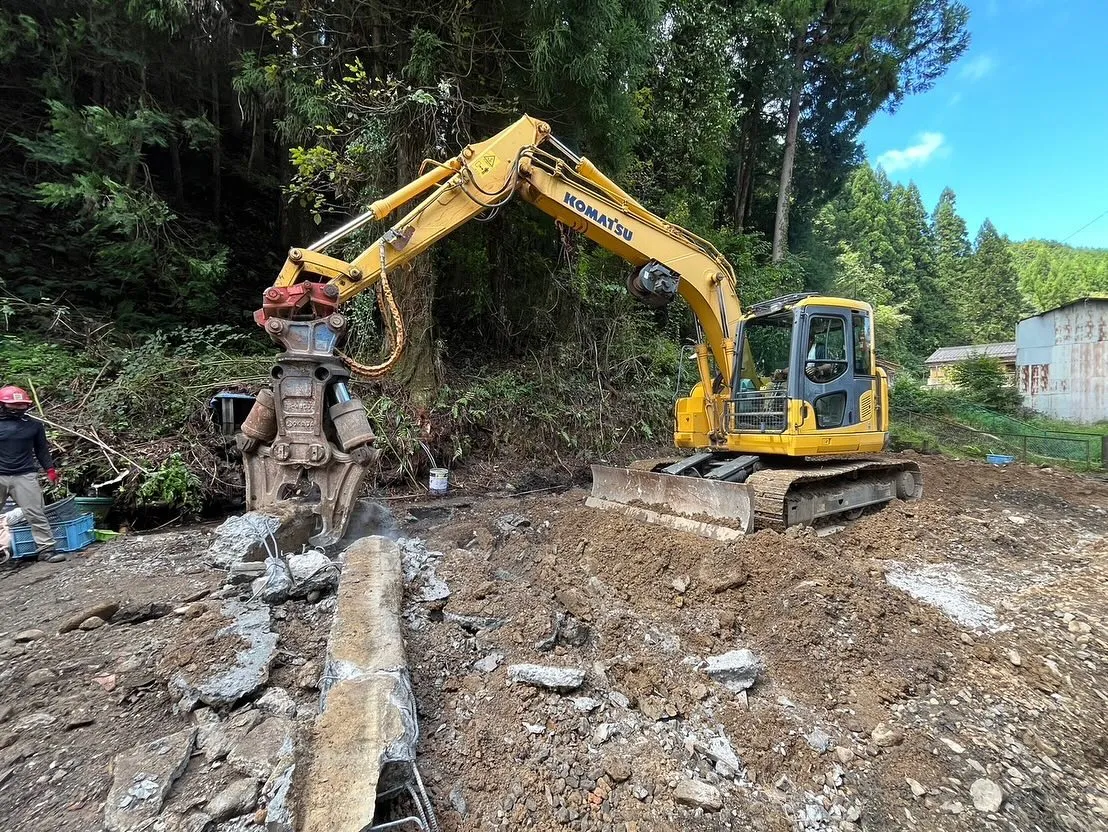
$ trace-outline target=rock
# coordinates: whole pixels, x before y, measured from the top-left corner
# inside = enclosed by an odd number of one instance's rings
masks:
[[[80,612],[67,619],[58,629],[58,633],[63,634],[78,629],[83,622],[94,617],[100,618],[106,622],[110,622],[115,614],[120,608],[120,603],[113,601],[108,602],[102,602],[86,608]]]
[[[500,516],[494,521],[494,525],[501,534],[509,534],[515,531],[522,531],[531,526],[531,522],[527,517],[517,514],[508,513]]]
[[[711,760],[717,769],[722,765],[732,773],[743,770],[743,765],[732,745],[725,736],[712,736],[705,743],[695,742],[694,747],[696,751]]]
[[[39,668],[28,673],[25,679],[28,685],[35,687],[57,679],[57,674],[52,670],[48,668]]]
[[[318,664],[310,661],[302,666],[296,675],[296,684],[299,689],[304,690],[318,690],[320,686],[320,682],[321,672]]]
[[[268,778],[277,764],[283,759],[292,757],[294,750],[293,738],[294,724],[292,720],[285,717],[271,716],[250,730],[234,743],[227,755],[227,761],[244,774],[262,779]]]
[[[594,744],[599,746],[606,742],[610,737],[612,730],[612,723],[602,723],[593,730],[591,739]]]
[[[455,785],[451,790],[449,794],[449,800],[452,807],[463,819],[468,815],[468,808],[461,785]]]
[[[820,753],[824,753],[832,747],[833,742],[831,737],[821,728],[817,726],[805,738],[810,748]]]
[[[528,664],[509,665],[508,674],[510,681],[558,691],[567,691],[576,689],[583,684],[585,673],[584,669],[572,668],[566,668]]]
[[[586,713],[590,713],[600,707],[601,702],[595,699],[588,697],[575,697],[572,701],[574,708],[579,711]]]
[[[632,770],[630,764],[621,757],[609,756],[604,758],[602,766],[605,773],[613,783],[621,783],[627,781],[632,776]]]
[[[474,663],[473,668],[479,672],[486,673],[491,673],[504,661],[504,654],[498,651],[493,651],[483,658],[478,660]]]
[[[83,621],[78,627],[83,631],[91,631],[104,626],[107,622],[102,618],[98,616],[91,616]]]
[[[871,733],[871,738],[876,745],[880,747],[889,747],[897,745],[903,742],[904,736],[902,732],[895,728],[887,726],[883,723],[879,723]]]
[[[136,746],[115,756],[111,764],[112,784],[104,804],[104,828],[106,832],[125,832],[145,826],[160,813],[166,797],[173,785],[187,767],[197,734],[196,728],[191,728]]]
[[[278,687],[268,689],[256,702],[257,708],[265,713],[279,716],[292,717],[296,714],[297,706],[295,702],[285,689]]]
[[[734,571],[717,577],[710,582],[708,586],[710,591],[715,594],[720,594],[729,590],[745,585],[749,578],[749,574],[744,571]]]
[[[846,765],[854,759],[855,755],[852,749],[842,746],[837,746],[834,750],[835,757],[841,764]]]
[[[673,796],[675,802],[706,811],[719,811],[722,807],[722,797],[719,790],[707,783],[691,780],[681,780],[674,789]]]
[[[554,596],[555,600],[570,613],[575,616],[583,619],[590,618],[592,611],[592,607],[588,597],[583,591],[575,587],[555,591]]]
[[[1022,660],[1020,654],[1014,649],[1009,648],[1006,652],[1006,656],[1011,664],[1018,667],[1022,664]]]
[[[761,665],[756,656],[749,649],[739,649],[717,656],[708,657],[705,669],[708,675],[734,692],[744,691],[752,687],[756,680]]]
[[[256,805],[258,793],[258,783],[252,778],[243,778],[233,782],[213,797],[205,806],[203,811],[217,823],[252,811]]]
[[[954,740],[943,737],[941,740],[954,754],[961,754],[965,752],[965,748]]]
[[[617,707],[626,708],[630,707],[630,701],[628,697],[619,691],[609,691],[608,698],[611,703]]]
[[[998,784],[986,778],[979,778],[973,782],[970,788],[970,795],[975,809],[980,812],[987,813],[994,813],[1000,810],[1004,800],[1004,793]]]
[[[918,781],[909,777],[905,777],[905,781],[911,790],[914,796],[917,798],[923,797],[927,792],[927,788]]]
[[[18,632],[13,638],[16,643],[24,643],[43,638],[46,634],[42,629],[28,629]]]
[[[941,810],[948,813],[958,815],[964,811],[964,806],[960,801],[944,802],[940,807]]]
[[[862,810],[861,805],[857,803],[853,803],[847,810],[846,814],[847,822],[856,823],[860,821],[862,814]]]
[[[264,561],[268,555],[269,535],[274,535],[279,549],[283,552],[297,552],[307,545],[315,527],[315,516],[310,505],[285,501],[265,511],[254,511],[229,518],[216,529],[206,556],[207,562],[213,567],[226,569],[234,564],[246,561]]]
[[[233,651],[233,659],[229,668],[222,661],[218,667],[201,667],[196,670],[183,669],[174,674],[170,681],[170,691],[177,694],[179,710],[191,710],[200,702],[216,708],[230,708],[242,699],[254,693],[268,681],[270,666],[276,654],[277,636],[270,628],[270,608],[263,606],[252,606],[238,602],[228,602],[221,609],[221,614],[230,620],[229,624],[218,631],[216,643],[209,648],[207,652],[217,656]]]
[[[688,576],[680,576],[672,581],[671,585],[678,594],[684,594],[688,589],[691,583]]]
[[[340,576],[339,564],[327,557],[321,550],[308,550],[300,554],[289,555],[287,561],[294,583],[290,596],[294,598],[303,598],[314,592],[322,594],[333,592],[338,585]]]

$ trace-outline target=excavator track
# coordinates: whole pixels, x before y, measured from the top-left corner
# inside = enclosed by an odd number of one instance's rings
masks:
[[[837,464],[823,464],[793,468],[766,468],[752,474],[746,481],[754,490],[755,524],[757,528],[782,528],[793,525],[810,524],[815,520],[890,502],[895,499],[916,500],[922,496],[922,476],[918,464],[908,461],[877,458],[845,461]]]
[[[639,460],[624,469],[593,466],[593,489],[588,504],[596,508],[617,509],[640,518],[724,541],[757,528],[777,528],[813,523],[820,518],[847,515],[896,500],[918,500],[922,495],[922,475],[916,462],[881,457],[843,460],[798,460],[791,467],[761,467],[741,483],[709,479],[692,472],[678,475],[661,471],[678,460],[666,459]]]

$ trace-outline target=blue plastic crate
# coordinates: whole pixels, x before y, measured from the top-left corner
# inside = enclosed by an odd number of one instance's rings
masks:
[[[94,514],[88,513],[77,517],[76,519],[59,523],[51,523],[51,528],[59,552],[76,552],[87,548],[94,540]],[[34,555],[36,547],[29,524],[24,522],[11,527],[13,557],[17,559]]]
[[[1004,465],[1012,463],[1015,461],[1015,457],[1011,455],[995,454],[986,454],[986,460],[987,462],[994,465]]]

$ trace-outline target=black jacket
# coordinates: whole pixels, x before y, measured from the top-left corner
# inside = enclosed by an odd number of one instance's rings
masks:
[[[36,459],[43,470],[48,470],[55,467],[48,445],[43,424],[27,416],[0,418],[0,476],[18,475],[37,472]]]

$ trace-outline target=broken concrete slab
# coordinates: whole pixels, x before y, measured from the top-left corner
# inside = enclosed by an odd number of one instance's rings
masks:
[[[236,816],[252,811],[256,805],[258,793],[258,782],[252,778],[242,778],[231,783],[212,798],[204,807],[204,813],[210,817],[213,822],[221,822]]]
[[[270,716],[236,740],[227,755],[227,762],[244,774],[260,779],[268,778],[275,767],[285,759],[291,759],[294,755],[294,721],[286,717]]]
[[[262,721],[266,715],[256,709],[248,708],[235,713],[223,720],[210,708],[199,708],[193,712],[193,718],[198,730],[197,748],[203,752],[206,760],[212,762],[225,758],[237,741]]]
[[[580,687],[584,681],[585,673],[584,669],[536,665],[532,664],[517,664],[508,667],[508,677],[510,681],[562,692],[573,690]]]
[[[717,656],[711,656],[707,660],[705,669],[708,675],[732,691],[737,693],[748,689],[754,685],[761,667],[761,663],[755,655],[748,649],[739,649]]]
[[[400,547],[383,537],[369,537],[355,542],[347,549],[330,637],[321,700],[322,711],[313,727],[312,756],[300,779],[297,829],[303,832],[332,832],[363,829],[374,822],[379,782],[402,781],[413,771],[418,730],[415,706],[400,627],[403,586]]]
[[[253,511],[230,517],[215,530],[215,535],[209,547],[206,558],[210,566],[225,569],[242,562],[264,561],[272,548],[271,535],[281,552],[297,552],[304,548],[315,531],[316,518],[311,505],[291,502],[283,502],[264,511]]]
[[[230,708],[265,685],[269,677],[269,670],[275,656],[278,637],[270,628],[269,607],[229,601],[219,611],[230,623],[216,633],[216,639],[227,647],[224,651],[217,647],[210,651],[215,656],[231,655],[229,667],[226,662],[214,667],[201,667],[195,670],[183,669],[174,674],[169,683],[170,693],[178,699],[177,708],[188,712],[201,702],[212,707],[223,709]]]
[[[319,550],[308,550],[302,553],[289,555],[287,561],[294,584],[289,597],[304,598],[311,592],[330,593],[338,586],[341,568],[339,564],[327,557],[325,553]]]
[[[108,832],[126,832],[145,827],[152,819],[158,816],[173,785],[187,767],[197,734],[196,728],[191,728],[136,746],[115,756],[111,765],[113,781],[104,805],[104,829]]]
[[[722,807],[722,797],[718,789],[711,785],[703,782],[692,780],[681,780],[673,791],[674,802],[695,808],[699,808],[705,811],[719,811]]]

